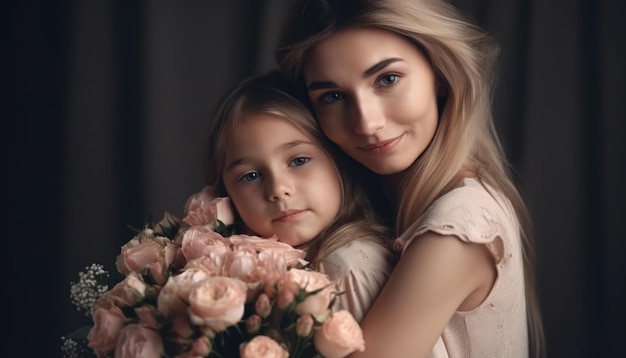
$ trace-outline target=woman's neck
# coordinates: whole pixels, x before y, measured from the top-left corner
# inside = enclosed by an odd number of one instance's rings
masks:
[[[380,182],[387,197],[391,202],[395,203],[397,200],[398,193],[402,182],[405,177],[407,170],[400,172],[387,175],[383,175],[379,176]]]
[[[411,171],[407,169],[400,172],[387,175],[379,175],[378,178],[385,194],[390,201],[395,204],[398,200],[400,187],[407,174]],[[449,187],[444,192],[448,191],[458,184],[464,177],[476,177],[478,174],[478,165],[471,162],[463,166],[463,167],[449,184]]]

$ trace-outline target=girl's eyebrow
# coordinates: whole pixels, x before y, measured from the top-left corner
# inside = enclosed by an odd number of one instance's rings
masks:
[[[238,158],[231,161],[231,162],[227,164],[225,169],[224,172],[227,172],[233,168],[245,162],[245,158]]]
[[[404,61],[400,58],[389,58],[381,61],[375,64],[369,68],[364,71],[362,77],[366,78],[380,71],[395,62]],[[337,88],[338,86],[335,82],[329,81],[315,81],[307,86],[307,91],[312,91],[316,90],[323,89]]]
[[[286,150],[295,147],[299,145],[308,145],[317,146],[316,144],[310,141],[300,140],[296,140],[287,142],[279,146],[275,150],[276,153],[282,150]],[[241,158],[236,158],[229,162],[226,166],[224,171],[226,172],[230,170],[234,167],[246,162],[249,159],[246,157],[239,157]]]

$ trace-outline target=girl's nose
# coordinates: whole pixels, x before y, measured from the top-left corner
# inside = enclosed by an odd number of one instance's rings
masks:
[[[294,189],[292,184],[287,175],[267,175],[267,197],[269,201],[274,201],[283,200],[293,195]]]

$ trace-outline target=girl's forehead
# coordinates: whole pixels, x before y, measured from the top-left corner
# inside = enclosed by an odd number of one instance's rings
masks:
[[[288,127],[292,130],[299,132],[308,137],[316,136],[313,124],[314,120],[305,119],[301,113],[288,108],[277,108],[256,109],[244,110],[236,121],[236,126],[240,126],[256,122],[271,123],[268,125]]]
[[[253,111],[245,114],[238,120],[236,126],[233,131],[232,136],[233,140],[243,145],[247,142],[258,142],[262,141],[272,143],[274,143],[291,138],[301,140],[305,139],[309,141],[309,136],[298,126],[290,119],[285,116],[261,111]]]
[[[293,160],[294,156],[323,156],[332,161],[332,158],[325,149],[318,141],[313,140],[297,127],[284,118],[276,116],[263,115],[251,116],[240,122],[236,131],[230,136],[230,140],[225,147],[224,171],[228,171],[245,166],[261,166]]]

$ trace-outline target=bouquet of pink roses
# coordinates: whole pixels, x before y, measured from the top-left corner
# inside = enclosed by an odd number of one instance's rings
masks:
[[[357,350],[364,351],[364,343],[359,325],[348,311],[332,311],[333,298],[338,294],[335,285],[324,275],[308,268],[304,252],[271,238],[231,234],[234,218],[229,199],[215,197],[209,187],[191,196],[185,205],[183,219],[167,213],[159,223],[146,226],[122,247],[115,265],[124,278],[110,289],[105,285],[98,283],[98,278],[107,276],[101,265],[93,265],[80,274],[80,280],[71,286],[71,297],[78,309],[83,310],[94,321],[86,336],[88,349],[98,357],[324,357],[343,357]],[[64,336],[63,349],[66,357],[78,356],[77,342]]]

